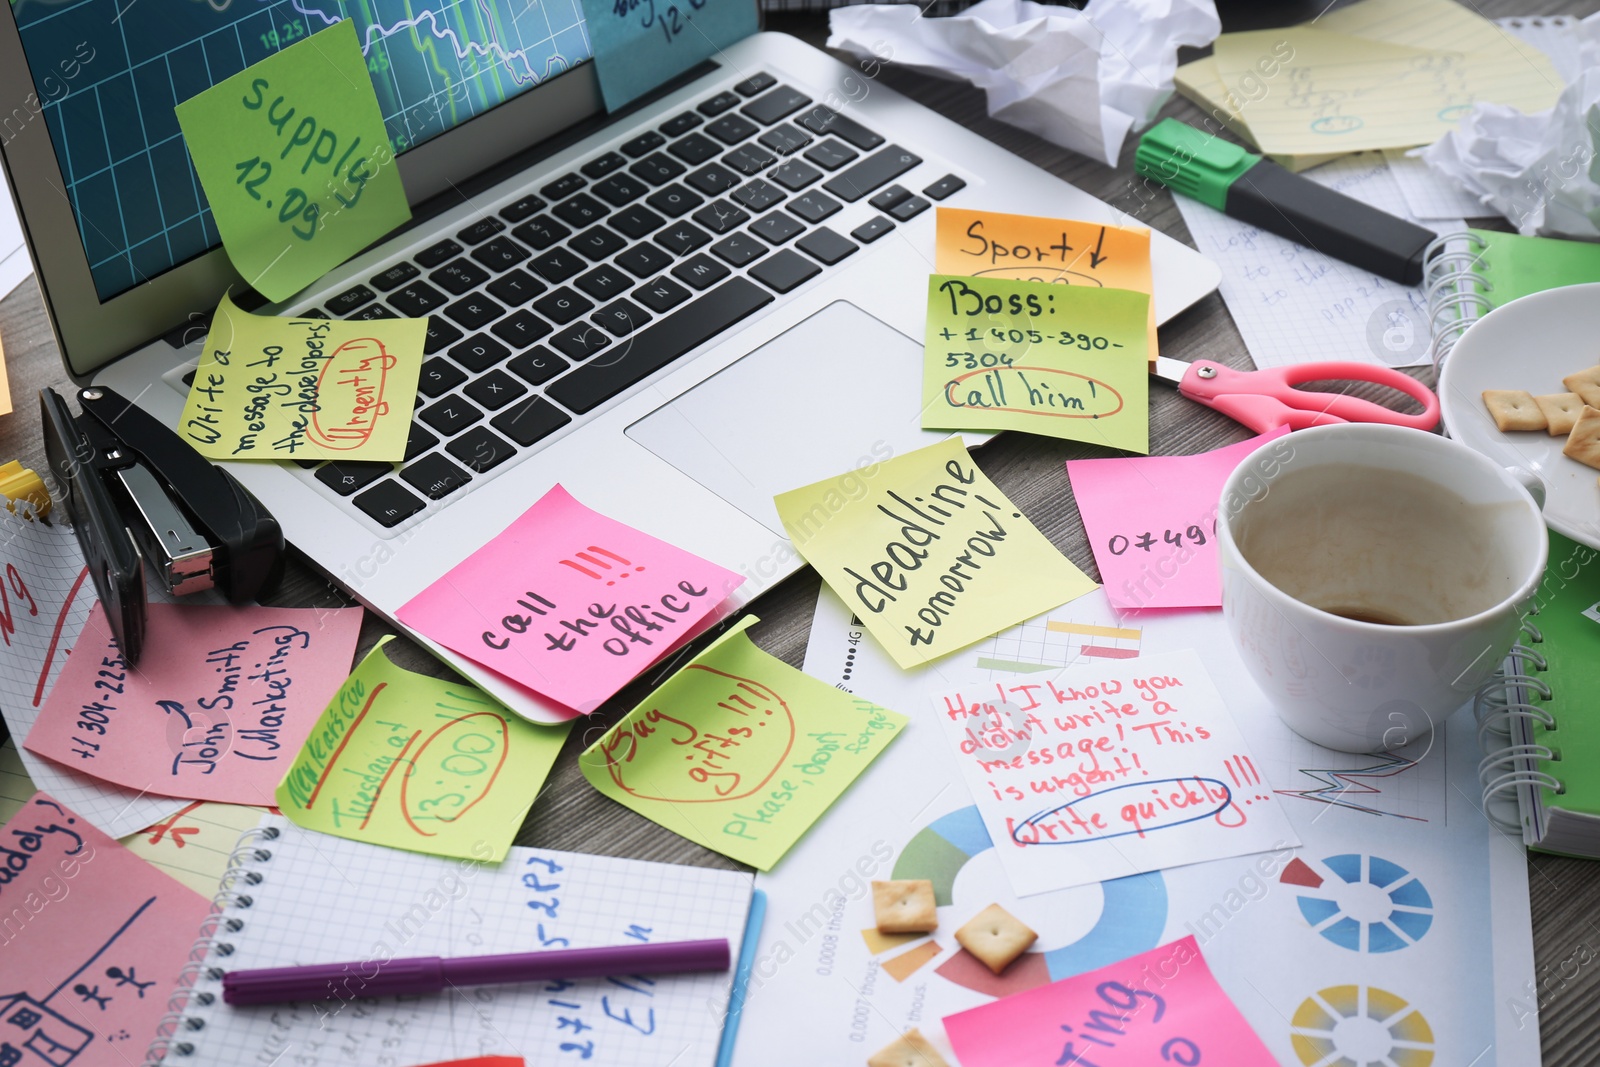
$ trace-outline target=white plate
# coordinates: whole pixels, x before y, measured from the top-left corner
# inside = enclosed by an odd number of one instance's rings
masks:
[[[1501,433],[1482,403],[1481,392],[1490,389],[1523,389],[1537,395],[1564,391],[1561,378],[1600,362],[1600,282],[1547,290],[1514,300],[1477,320],[1462,336],[1447,357],[1440,377],[1439,392],[1444,422],[1449,435],[1501,465],[1525,467],[1541,478],[1548,488],[1544,514],[1549,527],[1580,543],[1600,549],[1600,472],[1562,455],[1565,436],[1552,437],[1544,431]]]

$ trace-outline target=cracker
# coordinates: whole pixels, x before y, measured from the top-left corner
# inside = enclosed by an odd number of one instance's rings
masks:
[[[1575,393],[1568,392],[1534,396],[1533,400],[1547,420],[1547,431],[1552,436],[1564,436],[1568,434],[1575,423],[1584,405],[1584,401]]]
[[[1600,469],[1600,411],[1593,406],[1585,405],[1563,448],[1563,454],[1593,468]]]
[[[1527,431],[1544,429],[1547,425],[1545,416],[1529,392],[1521,390],[1486,390],[1481,394],[1485,405],[1499,430],[1503,432],[1512,431]]]
[[[1563,385],[1570,391],[1578,395],[1586,405],[1600,409],[1600,365],[1596,365],[1563,378]]]
[[[937,905],[931,880],[872,881],[872,890],[877,930],[882,933],[926,933],[934,931],[938,926]]]
[[[948,1062],[914,1026],[893,1042],[874,1053],[867,1061],[868,1067],[949,1067]]]
[[[1029,948],[1037,938],[1037,934],[997,904],[990,904],[956,932],[954,937],[968,952],[986,965],[997,975]]]

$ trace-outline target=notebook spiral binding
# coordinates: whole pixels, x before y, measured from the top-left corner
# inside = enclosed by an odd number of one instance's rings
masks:
[[[1423,278],[1430,335],[1430,355],[1437,374],[1451,349],[1470,325],[1494,306],[1488,296],[1494,285],[1480,274],[1487,242],[1466,230],[1440,235],[1424,249]]]
[[[1562,793],[1564,783],[1538,765],[1560,760],[1558,751],[1531,741],[1531,726],[1536,723],[1552,729],[1556,724],[1549,710],[1533,702],[1534,697],[1548,701],[1552,695],[1548,684],[1536,674],[1546,669],[1546,659],[1533,645],[1544,639],[1534,621],[1524,620],[1521,635],[1509,654],[1504,669],[1478,691],[1473,702],[1478,744],[1485,755],[1478,767],[1484,815],[1497,827],[1510,833],[1524,833],[1523,813],[1533,810],[1531,803],[1524,803],[1523,791],[1543,787]]]
[[[194,1044],[182,1036],[203,1030],[206,1021],[199,1012],[215,1003],[214,993],[195,989],[201,978],[220,983],[222,970],[207,963],[214,956],[231,955],[234,947],[229,939],[245,927],[244,920],[224,914],[230,909],[248,909],[254,902],[247,890],[262,883],[263,877],[252,865],[270,862],[272,850],[262,846],[279,838],[279,829],[270,826],[249,830],[242,834],[231,853],[209,912],[192,947],[151,1042],[147,1048],[142,1067],[158,1067],[171,1056],[181,1057],[193,1054]]]

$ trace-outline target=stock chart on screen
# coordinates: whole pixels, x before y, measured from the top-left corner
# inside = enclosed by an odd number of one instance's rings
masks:
[[[4,124],[8,141],[32,114],[42,114],[56,152],[99,296],[103,301],[215,246],[220,240],[173,114],[175,105],[279,50],[344,19],[353,19],[393,149],[400,153],[591,58],[579,0],[10,0],[36,87],[36,100]]]

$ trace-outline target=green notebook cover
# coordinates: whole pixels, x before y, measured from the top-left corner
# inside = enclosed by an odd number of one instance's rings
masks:
[[[1484,294],[1493,308],[1525,295],[1567,285],[1600,281],[1600,243],[1536,237],[1473,229],[1468,232],[1485,243],[1478,255],[1472,269],[1490,284]]]
[[[1537,766],[1564,784],[1562,793],[1540,787],[1546,814],[1556,809],[1600,817],[1600,552],[1550,530],[1549,562],[1538,595],[1538,612],[1529,618],[1543,637],[1534,647],[1545,660],[1545,670],[1538,675],[1548,686],[1552,697],[1544,705],[1554,720],[1554,728],[1535,725],[1531,740],[1557,752],[1557,761],[1541,761]]]

